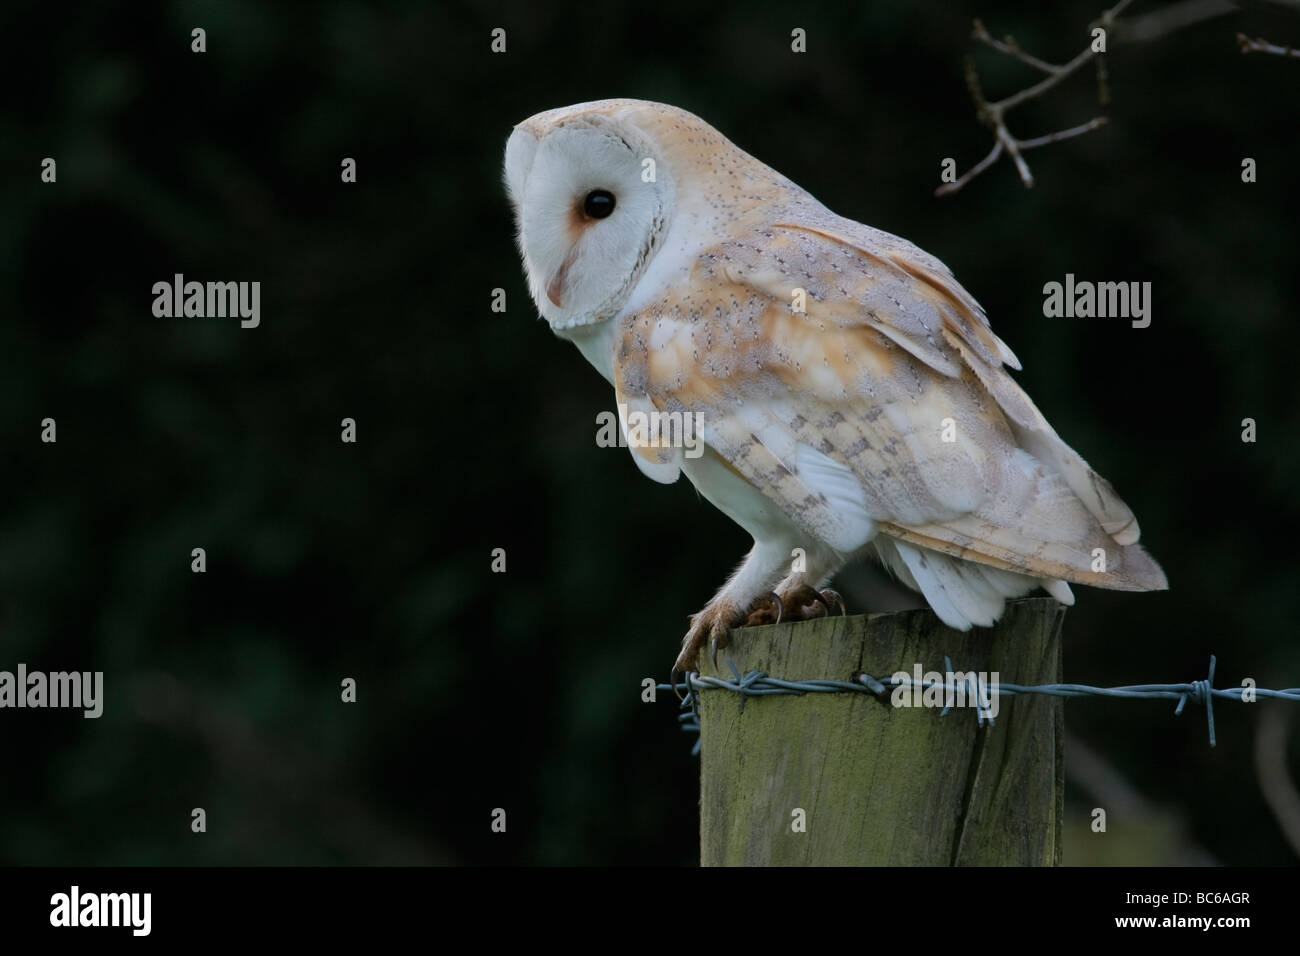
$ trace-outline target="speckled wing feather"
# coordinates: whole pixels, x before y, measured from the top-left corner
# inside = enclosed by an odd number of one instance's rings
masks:
[[[620,401],[703,415],[703,437],[735,471],[773,500],[804,530],[848,554],[879,532],[933,550],[1006,570],[1115,589],[1164,588],[1164,574],[1139,546],[1135,518],[1109,485],[1059,438],[1003,366],[1020,367],[1014,355],[991,330],[981,308],[940,262],[903,240],[800,201],[795,211],[704,251],[674,295],[622,318],[614,382]],[[1093,571],[1098,547],[1106,554],[1106,571]],[[805,312],[796,311],[796,288],[806,293]]]

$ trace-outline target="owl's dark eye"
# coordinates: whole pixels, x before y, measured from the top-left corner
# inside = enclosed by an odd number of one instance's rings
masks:
[[[585,197],[583,207],[587,217],[595,219],[602,219],[608,217],[614,209],[616,204],[614,195],[607,190],[599,189],[589,192]]]

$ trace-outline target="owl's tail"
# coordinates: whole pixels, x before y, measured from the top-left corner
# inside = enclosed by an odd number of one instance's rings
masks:
[[[1036,578],[956,558],[880,535],[872,542],[881,561],[905,585],[921,593],[939,618],[950,627],[964,631],[974,626],[992,626],[1004,612],[1006,599],[1022,597],[1040,586],[1063,605],[1074,605],[1074,596],[1068,584],[1061,580]]]

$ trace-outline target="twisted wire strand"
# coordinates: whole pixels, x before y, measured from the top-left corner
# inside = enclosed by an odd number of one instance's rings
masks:
[[[1300,688],[1276,690],[1252,687],[1218,688],[1213,687],[1217,658],[1211,654],[1207,676],[1202,679],[1180,683],[1155,683],[1106,687],[1067,683],[1032,685],[981,681],[977,673],[958,685],[931,680],[918,682],[909,677],[892,676],[882,680],[862,672],[853,681],[822,679],[795,681],[783,680],[757,670],[742,675],[732,660],[727,661],[735,679],[701,676],[697,671],[686,674],[681,683],[657,685],[658,689],[684,694],[678,719],[684,731],[698,734],[700,729],[698,702],[701,691],[727,690],[745,697],[818,693],[865,693],[879,698],[887,697],[899,686],[922,689],[937,688],[945,691],[945,702],[949,693],[973,693],[975,701],[984,702],[993,694],[1003,697],[1038,695],[1068,698],[1095,697],[1126,699],[1159,699],[1176,700],[1175,716],[1181,716],[1189,702],[1203,706],[1206,711],[1210,747],[1217,744],[1213,703],[1215,699],[1249,702],[1248,694],[1257,699],[1278,699],[1300,702]],[[978,725],[993,724],[993,717],[982,704],[976,708]],[[945,656],[945,675],[954,674],[950,659]],[[946,716],[953,707],[949,701],[942,710],[940,716]],[[701,745],[697,739],[692,752],[698,755]]]

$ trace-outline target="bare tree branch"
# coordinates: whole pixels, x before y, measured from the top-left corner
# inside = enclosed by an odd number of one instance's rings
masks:
[[[1003,99],[991,102],[984,98],[972,57],[966,60],[966,82],[977,109],[977,117],[994,135],[994,148],[983,160],[954,182],[943,184],[934,191],[936,196],[953,195],[968,182],[992,166],[1004,152],[1011,158],[1024,185],[1028,188],[1034,185],[1032,173],[1022,155],[1022,151],[1081,135],[1105,124],[1105,118],[1098,117],[1079,126],[1027,140],[1020,140],[1009,131],[1005,119],[1006,113],[1029,100],[1042,96],[1095,59],[1098,65],[1099,99],[1104,105],[1108,99],[1103,63],[1091,43],[1067,63],[1060,65],[1052,64],[1023,52],[1011,35],[996,41],[977,18],[974,22],[973,39],[1048,75],[1042,80]],[[1133,0],[1120,0],[1103,13],[1094,25],[1109,31],[1114,26],[1116,18]]]
[[[1279,46],[1261,38],[1252,39],[1243,34],[1237,33],[1237,40],[1243,54],[1256,53],[1264,53],[1287,57],[1300,58],[1300,49]]]
[[[1124,43],[1143,43],[1157,40],[1175,31],[1212,18],[1236,12],[1241,8],[1235,0],[1182,0],[1147,14],[1115,23],[1113,38]]]

